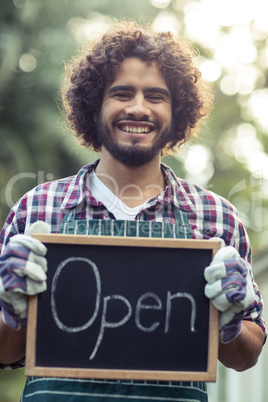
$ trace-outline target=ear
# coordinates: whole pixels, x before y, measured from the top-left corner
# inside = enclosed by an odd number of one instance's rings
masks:
[[[94,112],[93,117],[93,121],[96,123],[98,119],[98,115],[97,112]]]

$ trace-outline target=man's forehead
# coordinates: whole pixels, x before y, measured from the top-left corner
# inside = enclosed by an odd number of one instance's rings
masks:
[[[137,58],[131,57],[123,60],[115,71],[113,79],[106,83],[106,91],[108,87],[123,86],[131,86],[135,87],[139,85],[150,88],[161,88],[169,92],[169,89],[166,82],[165,78],[161,72],[156,61],[143,61]]]

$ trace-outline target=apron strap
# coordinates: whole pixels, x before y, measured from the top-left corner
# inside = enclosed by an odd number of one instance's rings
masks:
[[[176,227],[178,224],[181,229],[182,227],[183,235],[182,237],[190,239],[192,238],[191,233],[191,228],[189,222],[187,213],[179,209],[175,208],[174,207],[174,212],[176,223]]]
[[[61,234],[65,234],[66,232],[66,227],[68,227],[68,234],[74,233],[75,223],[75,208],[68,213],[65,213],[61,224],[59,233]]]
[[[175,224],[171,224],[162,222],[147,221],[104,220],[95,219],[84,221],[86,220],[75,220],[75,209],[71,210],[71,212],[65,214],[61,225],[59,233],[64,234],[94,235],[101,236],[99,235],[125,236],[143,237],[170,238],[186,238],[191,239],[191,231],[188,219],[187,213],[176,208],[174,208]]]

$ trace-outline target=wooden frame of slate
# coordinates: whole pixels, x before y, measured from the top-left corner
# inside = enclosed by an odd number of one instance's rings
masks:
[[[203,276],[203,271],[221,246],[220,240],[210,240],[170,239],[48,234],[33,235],[46,245],[48,265],[47,291],[37,296],[30,296],[29,301],[26,358],[26,375],[60,377],[174,381],[216,381],[216,372],[218,352],[218,312],[204,295],[205,280]]]

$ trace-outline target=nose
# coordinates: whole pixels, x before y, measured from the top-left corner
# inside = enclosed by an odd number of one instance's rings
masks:
[[[140,119],[141,120],[144,118],[148,119],[151,113],[149,106],[145,98],[143,93],[136,93],[130,101],[126,104],[125,113],[128,115],[134,116],[136,119]]]

